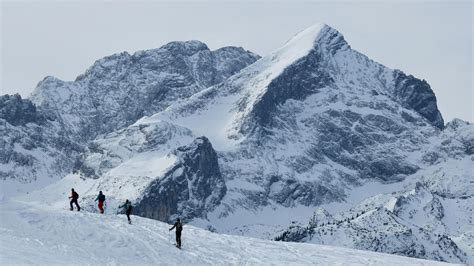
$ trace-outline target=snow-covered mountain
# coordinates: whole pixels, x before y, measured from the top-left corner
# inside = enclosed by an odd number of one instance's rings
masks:
[[[80,137],[88,140],[93,139],[100,134],[111,132],[129,125],[145,115],[150,115],[162,110],[172,104],[187,98],[203,89],[221,82],[256,60],[260,57],[241,48],[233,47],[225,47],[211,52],[204,43],[197,41],[172,42],[157,49],[139,51],[131,55],[126,52],[109,56],[99,60],[83,74],[79,76],[72,82],[65,82],[52,77],[47,77],[40,82],[30,98],[40,109],[46,110],[60,118]]]
[[[262,58],[238,48],[224,48],[211,52],[200,42],[171,43],[157,50],[117,55],[100,60],[75,82],[65,83],[47,77],[30,98],[39,111],[66,130],[75,142],[82,143],[79,159],[74,162],[74,172],[51,186],[52,191],[78,189],[85,209],[93,212],[95,195],[99,189],[106,193],[110,210],[116,210],[117,203],[131,199],[138,215],[167,222],[181,216],[189,223],[215,232],[245,235],[271,239],[329,244],[444,261],[469,263],[473,255],[472,200],[474,179],[472,163],[474,154],[474,126],[457,119],[445,125],[436,103],[436,97],[426,81],[386,67],[353,50],[338,31],[324,24],[317,24],[296,35],[281,48]]]
[[[307,224],[294,224],[276,235],[275,239],[285,241],[296,241],[343,246],[347,247],[447,261],[474,263],[474,199],[473,158],[474,129],[471,125],[460,120],[455,120],[447,124],[441,135],[429,142],[433,145],[426,149],[426,159],[430,165],[407,177],[404,182],[392,185],[382,193],[368,197],[350,208],[332,215],[324,208],[317,209]],[[331,205],[326,207],[330,211]]]
[[[256,60],[260,57],[239,47],[226,47],[211,51],[204,43],[197,41],[172,42],[160,48],[137,52],[131,55],[126,52],[109,56],[96,61],[88,70],[74,81],[68,82],[52,77],[47,77],[39,83],[32,95],[27,99],[22,99],[18,95],[12,96],[5,95],[0,98],[0,131],[2,135],[0,150],[0,179],[8,182],[8,188],[2,189],[2,195],[10,195],[26,190],[28,186],[36,187],[53,181],[72,171],[80,154],[96,136],[118,130],[132,124],[141,117],[163,110],[172,104],[186,99],[195,93],[210,86],[221,82]]]

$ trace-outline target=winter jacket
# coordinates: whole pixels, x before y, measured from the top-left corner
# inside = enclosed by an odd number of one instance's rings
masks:
[[[78,193],[74,191],[74,193],[73,191],[70,198],[72,198],[72,200],[77,200],[79,197]]]
[[[95,201],[99,200],[97,201],[101,202],[104,202],[105,200],[105,195],[103,194],[99,194],[96,199]]]
[[[168,230],[174,230],[172,229],[176,228],[176,232],[179,233],[181,233],[182,229],[183,231],[183,226],[181,222],[176,222],[171,229]]]
[[[126,210],[130,210],[131,212],[132,206],[132,205],[130,201],[126,202],[122,205],[118,207],[121,208],[125,208]]]

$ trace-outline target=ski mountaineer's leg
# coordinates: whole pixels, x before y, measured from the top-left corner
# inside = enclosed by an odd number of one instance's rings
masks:
[[[178,248],[181,248],[181,232],[176,231],[176,240]]]
[[[80,211],[80,207],[77,201],[77,199],[75,199],[74,202],[76,206],[78,211]]]
[[[101,201],[99,201],[98,206],[100,213],[103,214],[104,212],[103,206],[103,202]]]
[[[131,211],[128,210],[127,209],[126,214],[129,224],[131,224],[131,221],[130,217]]]
[[[73,201],[71,198],[70,205],[70,209],[72,212],[73,208]]]

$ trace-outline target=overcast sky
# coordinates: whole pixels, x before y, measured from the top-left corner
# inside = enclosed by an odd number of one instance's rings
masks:
[[[455,2],[451,1],[441,2],[327,2],[209,2],[176,3],[156,2],[48,2],[6,2],[1,0],[1,63],[0,74],[1,94],[19,93],[23,96],[28,96],[40,80],[49,74],[64,80],[73,80],[99,58],[122,51],[134,52],[138,50],[156,48],[170,41],[196,39],[205,42],[212,49],[230,45],[243,47],[261,55],[267,54],[283,44],[297,32],[317,22],[324,22],[340,31],[352,47],[382,64],[427,80],[436,94],[440,110],[447,121],[455,117],[474,122],[473,63],[473,36],[472,21],[473,5],[471,1]]]

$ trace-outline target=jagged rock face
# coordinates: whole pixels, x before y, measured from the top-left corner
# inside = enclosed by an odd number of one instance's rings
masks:
[[[26,99],[22,99],[18,93],[14,95],[6,95],[0,96],[0,119],[4,120],[11,125],[16,126],[23,126],[28,123],[43,124],[47,121],[44,115],[37,111],[36,106],[30,101]]]
[[[83,150],[81,146],[70,139],[68,133],[59,122],[50,117],[39,110],[28,99],[23,99],[18,95],[8,96],[10,95],[0,96],[0,180],[6,180],[23,184],[27,184],[42,178],[45,183],[55,180],[69,171],[72,167],[78,154]],[[10,187],[4,184],[2,195],[23,191],[23,188],[16,186]]]
[[[173,154],[178,157],[178,162],[160,178],[150,184],[143,196],[135,206],[135,213],[142,216],[169,222],[173,221],[178,217],[185,220],[190,220],[197,217],[205,217],[207,213],[215,208],[220,202],[226,191],[226,186],[218,165],[217,155],[208,139],[204,137],[200,137],[188,146],[179,147]]]
[[[295,202],[305,205],[311,205],[316,206],[330,200],[337,200],[340,196],[337,191],[333,191],[323,185],[313,182],[302,182],[295,179],[285,179],[280,176],[273,176],[265,187],[267,190],[266,201],[273,201],[284,206],[291,206],[295,205]]]
[[[394,89],[394,97],[405,106],[406,106],[418,112],[435,126],[441,129],[444,127],[444,121],[441,114],[438,109],[437,106],[436,98],[428,83],[424,80],[420,80],[410,75],[408,76],[400,71],[394,71],[394,78],[395,82]]]
[[[285,69],[284,72],[271,82],[268,87],[266,92],[255,105],[251,114],[254,121],[250,120],[254,126],[260,126],[262,129],[275,127],[276,122],[274,116],[277,111],[278,106],[283,104],[288,100],[292,99],[297,100],[304,100],[307,96],[318,93],[322,88],[334,86],[334,79],[325,71],[322,57],[315,49],[305,57]]]
[[[157,49],[136,52],[133,56],[127,53],[116,54],[99,60],[74,82],[65,82],[49,76],[39,83],[31,99],[38,107],[55,115],[76,132],[78,137],[87,140],[93,139],[100,134],[111,132],[129,125],[145,115],[149,115],[162,110],[176,102],[187,98],[205,88],[221,82],[242,68],[256,61],[260,57],[241,48],[231,47],[222,48],[215,51],[210,51],[205,44],[197,41],[173,42]]]

